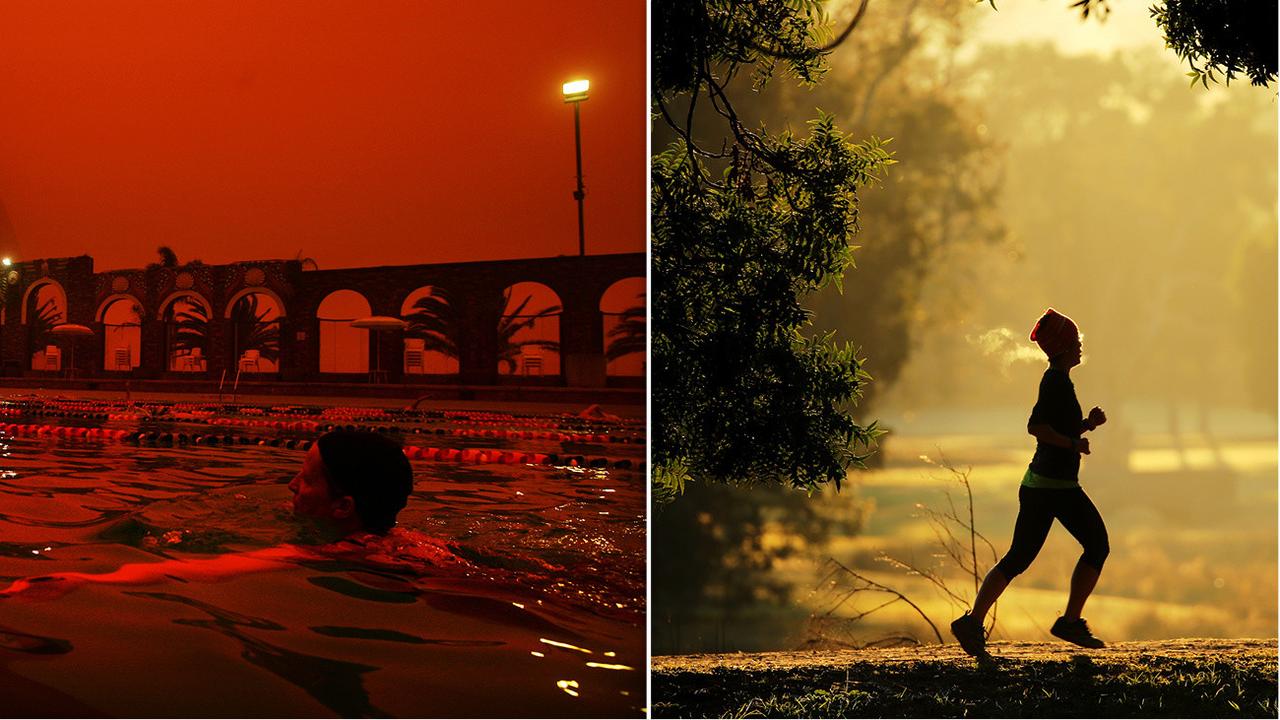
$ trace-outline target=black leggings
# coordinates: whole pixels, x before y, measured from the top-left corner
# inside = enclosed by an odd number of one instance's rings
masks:
[[[1083,547],[1082,562],[1100,571],[1109,552],[1108,536],[1102,517],[1092,502],[1081,488],[1055,489],[1021,486],[1019,490],[1019,510],[1010,549],[996,566],[1010,580],[1026,570],[1042,548],[1055,517]]]

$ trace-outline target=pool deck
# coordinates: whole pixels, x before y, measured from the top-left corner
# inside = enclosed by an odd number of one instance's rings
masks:
[[[409,408],[440,410],[504,411],[535,414],[576,413],[591,404],[599,404],[604,411],[624,418],[644,419],[645,395],[643,388],[600,388],[500,385],[496,386],[262,382],[242,382],[234,394],[227,387],[219,394],[217,382],[203,381],[146,380],[22,378],[0,378],[0,396],[17,396],[32,393],[47,397],[110,400],[179,400],[191,402],[262,404],[288,404],[391,408]]]

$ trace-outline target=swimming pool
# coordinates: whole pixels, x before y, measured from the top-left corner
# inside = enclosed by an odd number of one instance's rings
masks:
[[[306,443],[330,424],[376,427],[400,435],[416,451],[414,492],[390,541],[374,550],[320,550],[276,569],[207,581],[173,576],[148,584],[85,584],[61,595],[0,598],[0,679],[7,715],[142,716],[641,716],[645,705],[644,511],[642,426],[549,416],[329,411],[300,407],[237,407],[234,412],[162,403],[130,408],[36,401],[0,406],[0,582],[64,572],[108,573],[127,565],[173,559],[196,561],[298,542],[306,529],[290,516],[286,483],[298,470]]]

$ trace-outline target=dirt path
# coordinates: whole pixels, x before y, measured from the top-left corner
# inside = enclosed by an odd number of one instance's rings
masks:
[[[1048,717],[1276,717],[1277,642],[1271,640],[1176,639],[1172,640],[1116,643],[1103,650],[1086,650],[1061,643],[996,642],[989,645],[994,661],[978,663],[955,645],[856,650],[827,650],[654,657],[653,662],[653,717],[827,717],[870,716],[893,717],[1039,716]]]

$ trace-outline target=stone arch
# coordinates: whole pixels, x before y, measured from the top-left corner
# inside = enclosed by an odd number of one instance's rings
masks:
[[[28,358],[28,367],[33,370],[60,370],[62,366],[61,350],[51,332],[52,328],[67,321],[68,313],[68,301],[65,288],[54,278],[41,278],[30,285],[24,294],[21,306],[21,321],[27,326]],[[49,308],[45,313],[40,311],[44,308]]]
[[[173,372],[203,373],[207,371],[210,323],[212,318],[211,304],[199,293],[193,290],[177,290],[166,297],[159,305],[158,318],[164,327],[164,344],[165,370]]]
[[[645,372],[645,348],[647,332],[646,315],[646,286],[644,277],[635,276],[620,279],[612,283],[600,296],[599,307],[603,325],[603,350],[606,360],[606,374],[614,376],[643,376]]]
[[[403,368],[406,378],[416,375],[456,375],[459,371],[460,346],[466,331],[459,300],[447,288],[437,285],[423,285],[410,292],[401,304],[399,317],[409,323],[404,334],[402,351],[403,357]]]
[[[371,315],[371,306],[366,296],[358,291],[344,288],[329,292],[317,306],[316,317],[319,323],[319,373],[369,373],[369,330],[351,327],[350,321]]]
[[[276,294],[263,288],[251,287],[238,292],[228,304],[224,318],[227,322],[226,366],[240,372],[272,374],[279,372],[281,349],[281,320],[284,316],[284,306]]]
[[[560,296],[547,284],[529,281],[520,281],[507,286],[502,292],[503,308],[495,330],[497,335],[497,368],[499,375],[514,375],[527,376],[542,375],[559,376],[561,372],[560,351],[560,318],[562,307]]]
[[[169,305],[179,298],[186,297],[194,298],[203,308],[206,316],[212,317],[212,307],[210,302],[195,290],[187,289],[189,290],[176,290],[164,298],[160,304],[156,317],[159,320],[164,320],[164,315]]]
[[[224,319],[230,319],[235,305],[242,298],[252,294],[258,294],[265,295],[273,301],[278,311],[278,317],[282,318],[287,316],[287,309],[285,304],[278,294],[266,287],[260,286],[243,288],[232,296],[228,301],[224,310]]]
[[[142,302],[132,294],[118,293],[109,296],[103,300],[95,314],[95,321],[101,325],[101,338],[103,351],[102,368],[107,371],[130,371],[140,365],[142,348],[142,322],[144,315]],[[128,352],[127,360],[122,356],[117,356],[120,351]]]
[[[143,307],[142,301],[131,293],[115,293],[103,299],[95,313],[94,320],[99,323],[103,322],[105,313],[110,306],[117,301],[122,300],[131,300],[136,303],[139,308]],[[139,322],[144,318],[140,317]]]
[[[21,324],[29,324],[29,306],[33,295],[37,295],[37,301],[42,288],[51,286],[61,300],[62,316],[65,323],[67,307],[67,297],[65,289],[58,281],[52,278],[43,278],[29,285],[23,296],[21,307]]]

